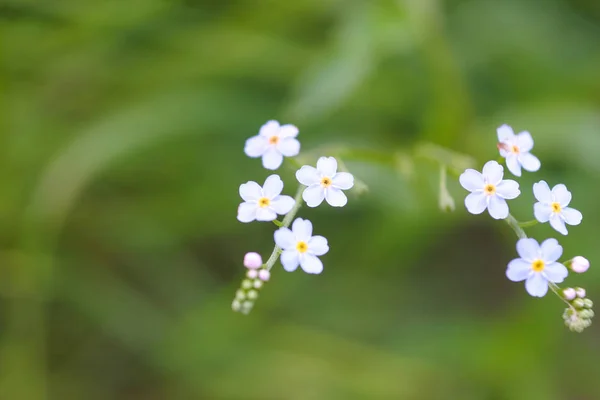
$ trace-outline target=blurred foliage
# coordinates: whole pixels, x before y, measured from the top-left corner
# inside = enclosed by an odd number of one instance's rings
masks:
[[[515,238],[507,225],[467,214],[462,205],[464,193],[454,179],[447,184],[458,208],[452,215],[438,211],[439,166],[412,150],[431,142],[474,157],[478,166],[496,156],[495,130],[502,122],[533,133],[543,169],[520,179],[524,194],[511,204],[518,219],[531,219],[533,181],[565,182],[574,194],[574,205],[584,213],[584,222],[561,241],[568,256],[582,254],[592,259],[592,271],[567,282],[586,286],[591,298],[599,300],[598,248],[600,156],[600,3],[596,0],[406,0],[202,1],[198,0],[76,1],[4,0],[0,2],[1,72],[0,166],[4,172],[0,190],[0,399],[428,399],[544,400],[600,398],[598,327],[577,336],[562,327],[562,305],[556,298],[532,299],[521,286],[504,279],[505,264],[515,256]],[[344,159],[351,171],[369,186],[369,192],[353,197],[343,210],[326,207],[300,210],[330,242],[323,275],[287,274],[277,267],[250,317],[230,312],[231,299],[243,273],[241,261],[245,251],[271,252],[273,225],[237,223],[238,185],[248,180],[262,181],[269,173],[242,154],[243,144],[268,118],[296,124],[309,163],[323,145],[384,154],[384,159]],[[539,239],[557,235],[546,224],[530,230]],[[292,169],[281,171],[290,194],[295,190]]]

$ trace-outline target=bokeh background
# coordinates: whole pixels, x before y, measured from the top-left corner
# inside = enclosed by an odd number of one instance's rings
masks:
[[[424,150],[432,144],[472,157],[475,168],[497,157],[495,128],[504,122],[533,134],[543,169],[520,178],[523,195],[510,203],[517,219],[532,219],[532,183],[543,178],[553,185],[564,181],[575,196],[572,205],[584,213],[584,223],[560,239],[567,256],[586,255],[594,264],[587,274],[569,277],[568,284],[585,286],[591,298],[600,300],[598,183],[600,176],[600,3],[596,0],[417,0],[377,1],[307,0],[297,1],[103,0],[4,0],[0,2],[0,36],[2,40],[0,163],[0,398],[5,400],[72,399],[330,399],[591,400],[600,398],[600,330],[595,326],[580,334],[571,333],[562,324],[563,304],[554,296],[532,299],[520,284],[508,282],[504,275],[507,262],[516,256],[514,235],[508,226],[485,215],[471,216],[463,209],[464,192],[452,174],[447,185],[458,206],[453,214],[438,209],[439,166],[434,158],[448,153]],[[231,312],[231,301],[243,275],[242,257],[248,251],[271,252],[274,226],[266,223],[241,224],[235,219],[239,184],[249,180],[263,181],[270,173],[243,154],[243,144],[268,119],[297,124],[306,161],[345,149],[348,168],[370,188],[366,193],[351,192],[348,207],[300,210],[331,243],[322,276],[285,272],[278,263],[250,316]],[[560,236],[545,224],[528,230],[537,239]],[[297,188],[292,168],[281,168],[288,195]],[[466,159],[452,157],[457,170]]]

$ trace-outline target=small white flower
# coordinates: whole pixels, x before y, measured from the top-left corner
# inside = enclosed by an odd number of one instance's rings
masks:
[[[589,269],[590,265],[590,261],[585,258],[581,256],[577,256],[572,259],[570,266],[571,270],[577,273],[583,273],[585,272]]]
[[[244,202],[239,205],[237,219],[241,222],[247,223],[255,220],[262,221],[271,221],[277,218],[277,214],[283,215],[288,213],[293,207],[295,202],[292,197],[285,195],[280,195],[283,188],[283,183],[278,175],[271,175],[266,179],[262,188],[256,182],[250,181],[244,184],[240,185],[239,192]]]
[[[333,157],[321,157],[317,162],[317,168],[306,165],[302,167],[296,172],[296,176],[299,182],[307,187],[303,193],[303,198],[309,207],[316,207],[321,204],[324,199],[332,206],[337,207],[342,207],[347,204],[347,198],[342,190],[347,190],[353,187],[354,183],[354,179],[353,175],[347,172],[337,172],[337,160]]]
[[[518,253],[520,257],[511,261],[508,265],[506,272],[506,276],[512,281],[517,282],[526,280],[525,286],[527,291],[531,296],[538,297],[542,297],[548,292],[548,282],[558,283],[562,282],[568,275],[567,267],[556,261],[561,257],[563,250],[556,239],[547,239],[540,245],[535,239],[525,238],[518,241],[516,247]]]
[[[489,161],[484,165],[482,173],[472,169],[468,169],[460,176],[459,180],[463,188],[471,192],[465,199],[465,205],[468,211],[473,214],[480,214],[487,209],[489,213],[494,219],[506,219],[509,213],[509,209],[505,199],[513,199],[519,196],[520,192],[518,182],[511,180],[503,180],[503,167],[495,161]]]
[[[521,168],[531,172],[539,171],[541,164],[538,158],[529,153],[535,144],[530,133],[525,131],[515,135],[513,129],[509,126],[505,124],[497,128],[498,140],[499,140],[498,147],[501,156],[506,159],[506,164],[510,172],[516,176],[521,176]]]
[[[566,206],[571,202],[572,196],[564,184],[557,185],[551,190],[546,182],[543,180],[533,185],[534,196],[539,201],[534,206],[534,213],[535,217],[539,222],[544,223],[549,221],[551,226],[557,231],[565,236],[569,233],[564,223],[571,225],[579,225],[582,220],[582,214],[577,210]]]
[[[259,134],[248,139],[245,144],[245,154],[252,158],[262,157],[262,163],[265,169],[275,170],[281,166],[284,156],[291,157],[298,155],[300,148],[300,144],[296,137],[299,132],[296,126],[289,124],[280,126],[277,121],[271,120],[264,124],[260,129]]]
[[[297,218],[292,225],[292,229],[285,228],[281,228],[274,233],[275,244],[284,250],[281,255],[281,262],[285,270],[290,272],[296,270],[299,264],[305,272],[312,274],[317,274],[321,273],[323,269],[323,265],[318,257],[327,253],[329,249],[327,239],[322,236],[312,236],[312,225],[310,221]]]

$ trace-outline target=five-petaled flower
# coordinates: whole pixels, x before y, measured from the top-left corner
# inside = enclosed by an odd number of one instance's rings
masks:
[[[561,257],[563,250],[556,239],[547,239],[540,245],[535,239],[527,238],[523,238],[518,241],[516,247],[518,253],[520,257],[511,261],[508,265],[506,272],[506,276],[513,282],[517,282],[525,280],[525,286],[527,291],[531,296],[538,297],[542,297],[548,292],[548,282],[557,283],[561,283],[568,275],[567,267],[556,261]]]
[[[505,199],[513,199],[519,196],[520,192],[518,182],[511,180],[503,180],[503,167],[495,161],[489,161],[484,165],[482,173],[472,169],[468,169],[460,176],[459,180],[462,186],[467,190],[471,192],[465,199],[465,205],[468,211],[473,214],[480,214],[487,209],[492,218],[497,219],[506,219],[509,213],[509,209]]]
[[[309,207],[316,207],[321,204],[324,199],[332,206],[341,207],[347,204],[347,196],[341,191],[351,189],[354,184],[354,179],[353,175],[347,172],[337,172],[337,160],[333,157],[321,157],[317,162],[317,168],[306,165],[302,167],[296,172],[296,176],[299,182],[307,187],[304,191],[302,196]]]
[[[515,135],[513,129],[509,126],[505,124],[497,128],[498,141],[499,139],[498,148],[501,156],[505,158],[507,167],[512,174],[521,177],[521,168],[531,172],[539,171],[541,164],[538,158],[529,153],[535,144],[530,133],[525,131]]]
[[[238,191],[244,202],[239,205],[237,219],[241,222],[247,223],[254,220],[263,221],[271,221],[277,218],[277,214],[283,215],[288,213],[293,207],[295,203],[294,199],[288,195],[279,195],[283,189],[283,183],[281,179],[278,175],[271,175],[266,179],[262,188],[258,183],[251,181],[241,185]]]
[[[536,219],[541,223],[550,222],[550,224],[555,230],[564,235],[569,234],[565,224],[574,225],[579,225],[582,220],[582,214],[578,210],[568,207],[569,203],[571,202],[572,196],[564,184],[559,184],[555,186],[551,190],[546,182],[543,180],[533,185],[534,196],[538,201],[534,206],[534,214]]]
[[[247,156],[254,158],[261,157],[264,168],[271,170],[275,170],[281,166],[284,156],[291,157],[298,155],[300,148],[300,144],[296,137],[299,132],[296,126],[289,124],[280,126],[276,120],[270,120],[261,127],[258,135],[250,138],[246,141],[244,150]]]
[[[292,223],[292,229],[286,228],[281,228],[276,231],[274,235],[275,243],[284,250],[281,255],[281,262],[285,270],[290,272],[296,270],[299,264],[306,273],[315,274],[321,273],[323,269],[323,265],[321,261],[318,257],[327,253],[329,249],[327,239],[322,236],[312,236],[312,222],[298,218]]]

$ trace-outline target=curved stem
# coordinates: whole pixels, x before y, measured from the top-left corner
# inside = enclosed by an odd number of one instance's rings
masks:
[[[512,228],[515,233],[520,239],[527,238],[527,236],[525,232],[520,225],[519,221],[517,221],[510,213],[507,218],[505,220],[508,225]]]
[[[531,221],[519,222],[519,226],[522,228],[525,228],[534,226],[538,224],[538,221],[536,220],[529,220]]]

